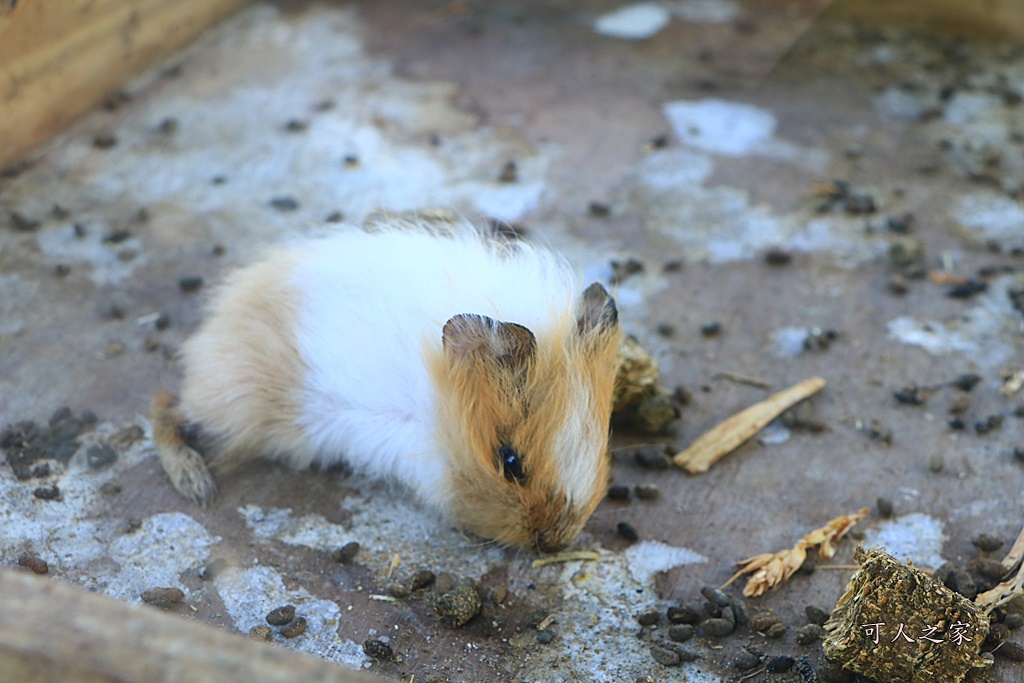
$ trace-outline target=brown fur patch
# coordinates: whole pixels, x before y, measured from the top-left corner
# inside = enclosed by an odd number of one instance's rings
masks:
[[[233,273],[215,294],[209,305],[205,322],[183,348],[184,376],[182,392],[182,411],[189,420],[198,422],[218,441],[212,462],[217,469],[228,469],[256,457],[287,453],[299,454],[305,451],[305,439],[300,426],[300,392],[305,371],[296,340],[300,294],[287,282],[298,254],[288,251],[274,253],[268,260]]]

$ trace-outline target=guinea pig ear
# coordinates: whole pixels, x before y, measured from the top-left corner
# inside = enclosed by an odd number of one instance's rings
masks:
[[[523,368],[534,355],[536,342],[534,335],[527,327],[513,323],[501,322],[483,315],[471,314],[459,314],[448,320],[443,329],[442,336],[443,347],[449,360],[460,360],[473,356],[493,359],[509,369],[516,370]]]
[[[601,284],[595,282],[584,291],[580,299],[577,316],[577,330],[579,335],[584,338],[615,330],[618,326],[618,314],[615,302]]]

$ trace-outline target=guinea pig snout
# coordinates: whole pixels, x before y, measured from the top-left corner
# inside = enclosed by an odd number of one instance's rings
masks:
[[[541,529],[536,534],[536,546],[539,551],[545,553],[551,553],[559,551],[566,547],[567,543],[566,539],[561,535],[551,530]]]

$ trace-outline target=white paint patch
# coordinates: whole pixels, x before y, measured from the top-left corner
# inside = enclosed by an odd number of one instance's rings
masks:
[[[671,18],[671,14],[662,4],[653,2],[643,2],[625,6],[597,18],[594,24],[594,30],[599,34],[615,38],[630,40],[643,40],[654,36],[668,24]]]
[[[963,226],[978,233],[980,238],[986,240],[996,240],[1002,242],[1004,247],[1024,246],[1024,207],[1017,201],[1005,196],[992,193],[976,193],[962,196],[959,200],[955,209],[955,218]]]
[[[808,337],[808,331],[806,328],[788,327],[774,331],[771,336],[773,353],[777,358],[794,358],[805,351],[805,343]]]
[[[776,118],[771,112],[752,105],[713,98],[694,101],[675,101],[663,105],[663,112],[678,139],[689,146],[705,151],[728,156],[741,156],[754,153],[772,138],[777,124]]]
[[[936,519],[922,513],[914,513],[885,522],[876,530],[865,531],[865,547],[879,546],[884,547],[889,554],[900,560],[910,559],[918,567],[938,568],[944,561],[941,555],[942,545],[942,524]]]
[[[650,584],[655,574],[690,564],[705,563],[709,560],[704,556],[689,549],[676,547],[655,541],[643,541],[628,548],[624,553],[630,574],[637,583],[644,585]]]
[[[307,619],[307,632],[302,638],[282,639],[283,643],[296,650],[304,652],[357,669],[367,660],[359,645],[350,640],[341,639],[336,635],[342,611],[337,604],[331,601],[317,598],[300,586],[289,590],[275,569],[259,566],[245,569],[230,568],[224,571],[215,578],[215,585],[236,628],[245,633],[258,625],[265,625],[265,615],[275,608],[288,604],[296,605],[296,615]]]
[[[685,21],[696,23],[727,23],[734,20],[739,15],[739,4],[731,0],[679,0],[668,6],[673,15]]]
[[[212,537],[201,525],[184,513],[175,512],[155,515],[144,520],[140,528],[131,533],[120,536],[109,547],[109,556],[120,565],[120,570],[104,589],[107,594],[124,600],[137,601],[144,590],[155,587],[178,587],[189,593],[180,582],[179,576],[187,570],[200,565],[207,559],[209,547],[220,541],[220,537]]]

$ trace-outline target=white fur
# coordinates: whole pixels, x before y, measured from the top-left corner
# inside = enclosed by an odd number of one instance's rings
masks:
[[[540,335],[561,314],[573,310],[581,293],[576,277],[562,260],[548,252],[517,243],[502,246],[498,255],[486,239],[469,230],[455,236],[436,236],[420,231],[397,230],[380,233],[349,232],[296,245],[301,255],[287,278],[301,294],[297,342],[307,370],[302,388],[301,419],[310,452],[291,454],[294,464],[346,462],[376,475],[394,478],[413,489],[421,498],[445,511],[450,495],[445,476],[447,459],[436,439],[436,394],[424,362],[425,353],[441,351],[443,324],[456,314],[473,313],[523,325]],[[569,491],[570,498],[586,499],[591,491]],[[578,426],[564,436],[570,441],[586,428]]]

